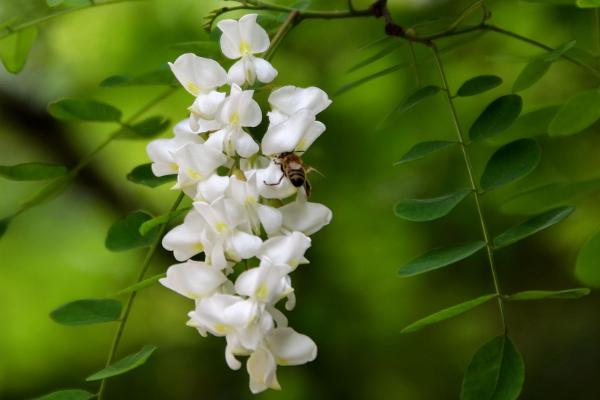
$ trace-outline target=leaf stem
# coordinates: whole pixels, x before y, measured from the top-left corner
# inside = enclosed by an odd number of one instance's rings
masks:
[[[504,310],[503,297],[496,270],[493,251],[493,244],[491,240],[482,208],[480,198],[479,188],[474,177],[473,169],[467,144],[465,140],[464,136],[450,91],[445,71],[435,43],[430,45],[433,53],[448,103],[454,126],[461,149],[471,188],[473,192],[476,208],[484,240],[486,244],[486,250],[490,269],[497,298],[500,317],[504,331],[507,332],[507,327]]]
[[[133,290],[129,295],[121,318],[107,357],[105,367],[109,367],[112,363],[119,346],[133,304],[136,297],[137,291]],[[150,263],[162,239],[168,224],[166,223],[161,225],[156,238],[150,247],[143,262],[137,280],[131,285],[136,285],[142,281],[150,266]],[[102,400],[106,388],[107,380],[105,378],[101,380],[97,396],[97,400]],[[184,193],[180,192],[177,198],[168,212],[170,214],[176,211],[184,197]]]
[[[282,24],[277,31],[273,37],[269,48],[263,57],[267,60],[269,60],[272,58],[280,43],[287,34],[293,27],[293,26],[299,22],[297,19],[299,15],[299,10],[292,10],[289,14],[286,20]]]
[[[133,2],[148,1],[146,0],[113,0],[101,2],[93,1],[88,4],[84,4],[84,5],[66,8],[60,10],[37,18],[14,25],[7,25],[0,30],[0,39],[8,36],[26,28],[37,25],[53,18],[81,10],[90,8],[129,2]]]

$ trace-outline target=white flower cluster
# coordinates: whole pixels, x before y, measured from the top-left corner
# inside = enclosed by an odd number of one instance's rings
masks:
[[[269,388],[279,389],[276,373],[277,365],[298,365],[314,360],[317,352],[316,344],[307,336],[298,333],[288,326],[286,317],[275,305],[286,298],[285,308],[291,310],[296,303],[290,275],[300,264],[309,263],[304,254],[311,244],[309,236],[330,222],[331,212],[326,206],[308,201],[305,186],[288,180],[283,163],[284,156],[297,155],[305,151],[326,128],[315,116],[331,103],[325,92],[317,88],[282,87],[273,91],[268,99],[272,109],[268,114],[269,124],[260,147],[245,128],[257,127],[262,119],[261,109],[253,97],[254,91],[243,89],[257,82],[270,83],[278,73],[269,62],[256,56],[270,48],[269,36],[257,23],[255,14],[249,14],[238,20],[223,20],[217,25],[222,32],[220,43],[223,55],[236,61],[227,73],[216,61],[191,54],[183,54],[170,66],[177,79],[196,99],[189,108],[190,117],[174,126],[174,137],[152,141],[147,149],[155,176],[178,174],[176,187],[194,199],[193,206],[181,224],[167,233],[162,243],[180,263],[170,267],[161,282],[166,287],[195,301],[195,310],[190,312],[188,325],[197,329],[203,337],[208,333],[226,338],[225,359],[230,368],[239,369],[242,365],[235,356],[249,356],[247,363],[251,392],[257,393]],[[202,253],[205,261],[194,261],[192,257]],[[231,87],[228,94],[218,90],[225,85]],[[248,268],[249,259],[255,260],[256,267]],[[302,164],[297,162],[295,168],[302,168]],[[235,272],[236,264],[243,270]]]

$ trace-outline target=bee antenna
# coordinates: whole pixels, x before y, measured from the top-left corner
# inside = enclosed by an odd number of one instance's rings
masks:
[[[313,172],[313,171],[320,175],[321,176],[325,178],[327,177],[321,172],[315,168],[314,167],[310,167],[307,169],[307,173]]]

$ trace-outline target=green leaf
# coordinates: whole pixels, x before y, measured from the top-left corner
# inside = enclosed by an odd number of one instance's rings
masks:
[[[46,0],[46,4],[50,7],[52,8],[57,7],[63,5],[69,7],[78,7],[86,5],[90,5],[92,4],[92,0]]]
[[[159,216],[145,222],[140,226],[139,231],[142,236],[144,236],[155,227],[162,225],[188,212],[192,207],[186,207],[173,211],[172,213]]]
[[[465,81],[457,91],[457,96],[464,97],[476,95],[490,90],[502,84],[503,80],[499,77],[494,75],[480,75]]]
[[[73,179],[74,175],[72,174],[68,174],[57,178],[50,182],[32,197],[21,205],[21,209],[26,209],[39,204],[49,201],[57,196],[65,190],[69,186]]]
[[[580,8],[593,8],[600,7],[600,0],[577,0],[576,5]]]
[[[34,162],[26,163],[9,166],[0,166],[0,176],[11,180],[20,181],[41,180],[50,179],[65,175],[68,171],[66,167],[62,165]]]
[[[191,41],[175,43],[169,46],[178,51],[179,54],[186,53],[192,53],[200,55],[206,57],[216,59],[223,56],[220,50],[220,46],[218,41],[208,40],[206,41]],[[175,78],[171,73],[171,81]],[[263,15],[259,15],[258,17],[259,21]]]
[[[419,143],[415,145],[397,161],[394,165],[398,165],[406,162],[422,158],[431,153],[448,147],[453,145],[458,144],[458,142],[452,141],[441,141],[438,140],[434,141],[428,141]]]
[[[12,217],[8,217],[6,218],[0,219],[0,237],[2,237],[6,232],[8,228],[11,221],[12,221]]]
[[[544,210],[568,201],[575,198],[600,190],[600,179],[590,179],[592,180],[568,182],[556,182],[536,187],[532,189],[521,192],[511,197],[501,206],[502,212],[514,214],[530,214],[537,211]]]
[[[578,299],[585,296],[590,294],[590,289],[586,288],[576,288],[572,289],[568,289],[555,291],[535,290],[519,292],[511,295],[504,296],[507,300],[516,301],[529,300],[552,299]]]
[[[522,91],[530,87],[542,78],[546,73],[550,67],[552,63],[544,59],[539,58],[535,58],[527,64],[517,77],[514,83],[512,88],[513,92],[517,92]]]
[[[158,232],[156,228],[143,236],[139,233],[140,226],[145,222],[153,218],[151,215],[142,211],[135,211],[118,220],[110,227],[105,242],[106,248],[112,251],[122,251],[140,247],[150,246],[156,239]]]
[[[576,263],[575,271],[575,275],[578,280],[587,285],[594,287],[600,287],[600,231],[599,231],[591,237],[583,246],[579,252]]]
[[[35,399],[36,400],[88,400],[97,396],[91,393],[84,390],[76,389],[69,389],[67,390],[62,390],[51,393]]]
[[[131,293],[133,292],[137,292],[153,285],[160,279],[166,276],[166,273],[161,273],[148,278],[147,278],[116,293],[115,296],[118,296]]]
[[[19,73],[24,67],[30,50],[37,37],[37,27],[33,26],[21,30],[0,40],[0,58],[7,71],[14,74]]]
[[[386,35],[373,40],[371,40],[367,42],[360,45],[356,50],[360,52],[371,48],[392,40],[391,36]]]
[[[178,175],[169,175],[158,177],[153,174],[151,167],[151,163],[143,164],[136,167],[129,173],[127,175],[127,179],[132,182],[143,185],[153,188],[167,183],[176,181]]]
[[[553,62],[556,61],[566,53],[573,49],[576,44],[576,40],[570,40],[570,41],[563,43],[550,52],[546,54],[543,58],[547,61]]]
[[[142,86],[172,86],[176,84],[176,79],[169,68],[162,68],[132,77],[124,75],[117,75],[111,76],[103,80],[100,84],[101,87],[119,87]]]
[[[521,356],[508,336],[499,336],[486,343],[477,351],[468,367],[463,380],[460,400],[518,400],[524,381],[524,364]]]
[[[500,248],[504,247],[521,240],[558,223],[565,219],[575,210],[575,206],[562,206],[544,212],[529,219],[522,223],[511,228],[499,235],[494,240],[494,248]]]
[[[120,135],[119,138],[132,139],[146,139],[151,138],[160,134],[166,130],[170,126],[170,121],[164,117],[158,116],[153,116],[155,117],[150,117],[140,122],[127,127],[130,128],[124,132],[124,134]]]
[[[504,144],[519,138],[533,137],[547,134],[549,125],[551,121],[557,113],[561,106],[548,106],[523,114],[501,135],[490,138],[489,142],[493,144]]]
[[[402,62],[404,63],[397,64],[384,69],[344,85],[339,88],[334,92],[333,96],[337,96],[349,91],[370,81],[375,79],[392,73],[407,67],[411,64],[408,62]]]
[[[369,65],[381,59],[395,51],[400,48],[401,41],[400,43],[394,41],[371,56],[364,59],[354,65],[348,69],[347,74]]]
[[[86,379],[86,381],[94,381],[103,379],[126,373],[127,372],[136,368],[144,364],[156,349],[156,346],[146,345],[138,352],[127,356],[117,361],[111,365],[93,374]]]
[[[119,122],[122,115],[121,111],[111,105],[101,102],[93,100],[88,100],[69,98],[65,98],[48,104],[48,112],[54,117],[60,120],[70,121],[74,120],[103,122]]]
[[[549,126],[549,136],[562,136],[571,135],[582,131],[590,126],[600,118],[600,90],[596,89],[576,94],[568,99],[551,122]]]
[[[422,87],[410,95],[405,98],[397,107],[394,111],[394,113],[402,113],[412,108],[423,101],[432,96],[436,95],[441,89],[440,87],[433,85],[428,85],[423,87]]]
[[[497,296],[496,294],[490,294],[458,304],[437,312],[415,322],[411,324],[402,330],[401,333],[408,333],[417,331],[429,325],[451,318],[464,313],[484,303]]]
[[[497,134],[507,129],[518,117],[522,109],[522,101],[521,97],[515,94],[510,94],[498,98],[491,102],[475,121],[471,127],[469,133],[469,137],[473,140],[488,138]]]
[[[400,218],[412,221],[429,221],[441,218],[449,213],[465,198],[473,191],[471,189],[465,188],[439,197],[427,199],[406,199],[402,200],[395,205],[394,210],[395,215]]]
[[[447,266],[469,257],[485,247],[485,242],[479,241],[463,244],[446,246],[436,248],[414,259],[399,269],[397,274],[401,277],[406,277],[416,275]]]
[[[527,138],[517,140],[507,144],[498,149],[490,158],[481,177],[480,184],[482,189],[486,191],[511,183],[526,176],[536,168],[541,159],[541,149],[535,140]]]
[[[122,307],[120,301],[113,299],[83,299],[64,304],[50,313],[50,317],[56,322],[65,325],[73,326],[100,323],[119,320]]]

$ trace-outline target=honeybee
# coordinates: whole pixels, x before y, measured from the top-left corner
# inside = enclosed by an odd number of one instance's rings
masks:
[[[307,197],[310,196],[311,186],[306,174],[314,169],[305,166],[301,158],[293,152],[285,152],[278,155],[273,161],[280,166],[282,173],[281,177],[277,182],[273,183],[263,182],[267,185],[272,186],[278,185],[285,176],[295,188],[304,187]]]

